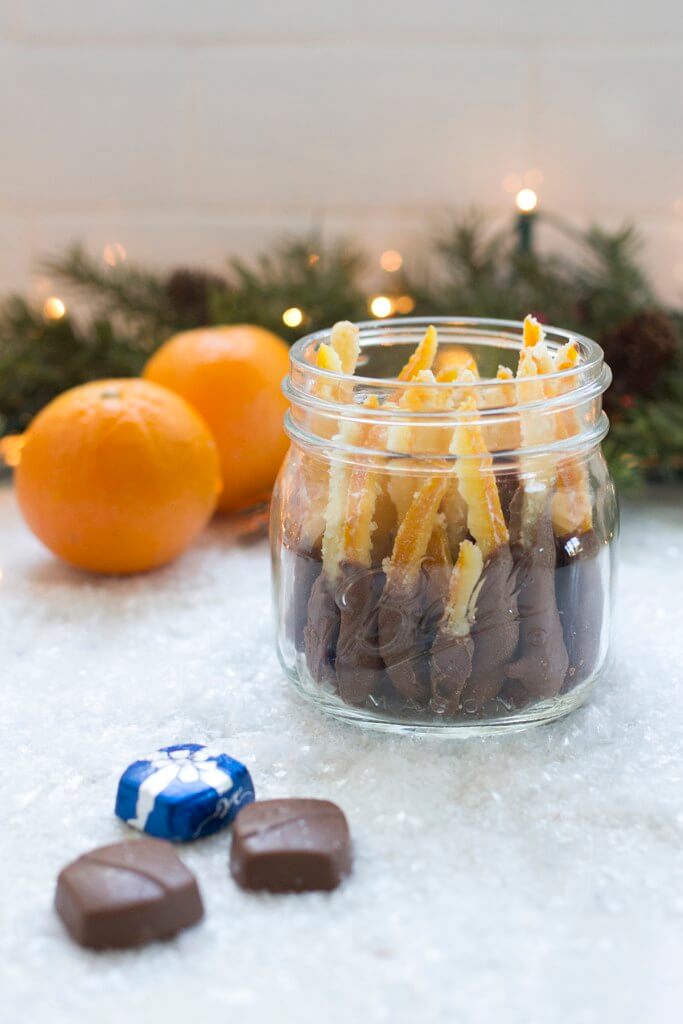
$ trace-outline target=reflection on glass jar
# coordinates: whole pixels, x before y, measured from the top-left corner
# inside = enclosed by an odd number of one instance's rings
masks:
[[[352,327],[348,323],[303,339],[293,347],[286,389],[291,405],[286,424],[292,443],[273,498],[271,534],[279,653],[289,677],[301,693],[337,717],[379,728],[466,733],[515,728],[553,720],[581,704],[605,668],[610,633],[610,600],[618,519],[615,495],[599,446],[608,428],[601,397],[611,378],[599,348],[592,341],[528,320],[523,323],[454,319],[385,321]]]

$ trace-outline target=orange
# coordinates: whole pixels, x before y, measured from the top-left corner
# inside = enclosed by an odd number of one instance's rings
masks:
[[[15,475],[16,492],[23,515],[33,532],[51,551],[78,568],[107,573],[130,573],[154,568],[173,559],[187,547],[212,516],[221,484],[218,455],[211,433],[197,412],[179,396],[149,381],[135,380],[102,380],[71,389],[48,404],[28,428]]]
[[[281,384],[289,368],[288,346],[277,335],[256,326],[239,325],[196,329],[176,335],[161,346],[148,362],[143,372],[144,377],[164,385],[187,399],[202,415],[213,432],[220,453],[223,485],[219,508],[227,512],[244,508],[268,497],[289,444],[283,429],[283,417],[288,405],[281,391]]]

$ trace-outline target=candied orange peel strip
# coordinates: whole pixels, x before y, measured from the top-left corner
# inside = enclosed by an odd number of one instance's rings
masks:
[[[555,532],[559,537],[575,532],[588,532],[593,526],[592,506],[588,473],[580,457],[572,456],[559,463],[557,474],[557,489],[551,504],[551,515]],[[575,410],[566,410],[558,413],[556,423],[556,436],[561,440],[575,435],[579,428]],[[571,341],[556,352],[554,366],[556,371],[572,369],[577,365],[579,357],[578,347]],[[560,381],[556,390],[563,393],[571,389],[572,382]]]
[[[592,524],[592,511],[588,475],[581,461],[574,456],[561,461],[556,467],[556,492],[551,501],[551,512],[555,533],[561,535],[577,530],[583,532],[589,530]],[[573,369],[579,362],[579,349],[572,339],[552,355],[542,340],[529,350],[538,372],[543,375]],[[556,411],[551,426],[555,440],[563,440],[575,436],[579,429],[574,409]],[[565,393],[573,387],[573,381],[548,379],[543,384],[543,394],[549,398]]]
[[[522,348],[520,352],[516,383],[518,400],[523,404],[538,402],[544,398],[545,394],[543,382],[539,380],[539,371],[537,362],[529,348]],[[554,428],[550,417],[536,409],[521,413],[521,430],[523,442],[526,447],[550,444],[554,438]]]
[[[467,360],[463,361],[461,365],[452,366],[448,366],[440,370],[436,376],[436,381],[440,383],[446,383],[457,382],[460,378],[462,373],[467,370],[472,376],[473,380],[479,380],[480,378],[476,361],[470,356]]]
[[[405,515],[409,507],[420,479],[417,475],[407,473],[403,474],[394,472],[389,474],[388,485],[389,494],[396,510],[397,522],[401,521]]]
[[[317,542],[324,530],[329,475],[323,461],[304,456],[303,466],[306,483],[302,497],[301,534],[303,542],[312,545]],[[330,344],[322,343],[315,353],[315,363],[318,368],[334,373],[354,375],[359,353],[358,328],[346,320],[333,326],[330,337]],[[345,402],[351,399],[354,386],[351,382],[318,380],[315,385],[315,394],[324,400]],[[331,437],[338,428],[336,420],[326,416],[311,414],[310,425],[313,432],[323,437]]]
[[[339,357],[341,365],[341,372],[351,375],[355,372],[360,352],[359,335],[359,328],[349,321],[338,321],[332,328],[330,340],[331,347]]]
[[[415,492],[411,503],[398,528],[391,557],[385,560],[384,567],[387,579],[386,587],[401,592],[410,592],[417,583],[423,560],[430,542],[439,506],[445,492],[447,480],[445,473],[429,478],[421,483]]]
[[[457,561],[450,576],[448,597],[441,626],[442,630],[455,637],[466,637],[470,632],[475,610],[475,593],[483,571],[483,557],[480,548],[468,540],[463,540],[460,546]]]
[[[574,368],[577,364],[579,359],[579,351],[573,339],[560,348],[555,355],[555,363],[554,367],[556,371],[563,371]]]
[[[553,356],[544,341],[539,343],[528,350],[536,365],[539,375],[553,374],[555,368]],[[552,384],[552,382],[547,382],[546,387]]]
[[[588,475],[585,466],[575,457],[571,457],[559,464],[557,479],[557,490],[551,502],[551,513],[554,530],[559,537],[575,532],[584,533],[591,529],[593,521]]]
[[[446,529],[451,553],[453,557],[457,556],[461,542],[467,536],[467,505],[459,490],[457,477],[453,474],[449,474],[448,482],[441,507],[446,519]]]
[[[525,318],[523,324],[523,347],[534,347],[540,342],[544,342],[544,333],[543,328],[539,321],[532,315],[528,314]]]
[[[393,426],[389,431],[388,444],[390,450],[403,452],[407,454],[428,453],[447,453],[451,435],[451,428],[444,427],[412,426],[407,424]],[[405,390],[399,401],[399,407],[408,411],[418,411],[425,410],[434,411],[445,410],[453,406],[453,391],[449,388],[436,388],[429,386],[436,383],[433,373],[429,370],[419,370],[414,381],[427,385],[423,388],[415,387]],[[406,514],[417,489],[425,478],[415,474],[400,474],[394,473],[390,475],[388,486],[390,495],[397,511],[397,519],[399,524]]]
[[[520,353],[517,377],[517,389],[520,402],[530,402],[555,397],[569,390],[574,386],[572,381],[547,379],[536,382],[536,378],[575,368],[579,360],[579,349],[572,339],[553,355],[545,343],[542,328],[527,317],[524,323],[523,347]],[[574,531],[587,531],[592,525],[592,511],[588,475],[580,459],[570,456],[556,465],[547,459],[528,464],[529,477],[549,483],[554,477],[557,488],[551,502],[551,514],[555,533],[561,535]],[[551,417],[532,413],[522,414],[522,435],[525,445],[542,445],[574,436],[579,428],[574,410],[560,410]],[[526,522],[522,532],[529,538],[529,528],[539,513],[546,489],[542,486],[533,497],[529,487],[525,492]]]
[[[513,450],[519,447],[520,439],[520,429],[519,418],[515,412],[505,413],[501,411],[515,405],[517,401],[513,370],[500,364],[497,369],[496,378],[497,383],[485,388],[481,396],[481,403],[484,408],[497,410],[491,419],[482,428],[487,446],[492,453],[504,450]]]
[[[444,566],[450,569],[453,564],[445,520],[443,513],[438,513],[435,518],[431,535],[428,544],[426,554],[429,559],[438,565]]]
[[[342,543],[344,559],[370,568],[372,560],[373,534],[376,529],[375,511],[381,488],[380,475],[367,464],[353,466],[349,475]],[[385,428],[380,425],[374,425],[367,430],[365,439],[369,447],[376,448],[382,444]],[[378,408],[377,399],[373,395],[374,401],[370,407]]]
[[[469,369],[478,379],[479,375],[477,364],[469,349],[462,345],[451,344],[445,349],[440,349],[435,366],[435,372],[439,381],[449,382],[456,379],[457,373],[464,368]]]
[[[407,382],[413,381],[421,370],[430,370],[434,362],[438,347],[438,335],[435,327],[430,324],[422,340],[399,374],[398,381]]]
[[[345,556],[345,526],[348,486],[353,468],[349,467],[343,458],[333,457],[330,463],[328,493],[322,548],[323,566],[331,580],[337,579],[341,563]],[[369,429],[368,424],[357,420],[345,420],[342,424],[337,438],[347,445],[358,446],[366,436]],[[374,409],[380,408],[377,396],[370,394],[363,404],[365,408]]]
[[[522,470],[523,501],[520,534],[521,543],[526,548],[532,544],[538,521],[548,500],[548,492],[555,480],[557,467],[555,458],[549,454],[524,455],[524,449],[531,447],[543,448],[554,441],[554,426],[552,417],[539,408],[520,412],[522,451],[519,462]],[[540,403],[545,396],[544,384],[531,348],[527,347],[520,350],[516,382],[517,392],[520,403]]]
[[[338,353],[329,344],[323,343],[319,347],[316,356],[316,365],[320,368],[331,372],[342,373],[342,362]]]
[[[454,432],[450,451],[457,456],[455,470],[460,492],[467,505],[467,519],[469,531],[478,545],[485,560],[501,545],[507,543],[509,536],[502,509],[496,481],[492,469],[492,459],[485,443],[480,425],[461,417]],[[459,412],[469,414],[477,411],[476,400],[469,395],[459,406]]]
[[[371,567],[373,533],[376,528],[374,513],[380,489],[380,482],[377,474],[370,472],[364,467],[354,467],[349,478],[346,506],[346,514],[343,529],[343,554],[345,559],[367,568]]]
[[[433,453],[439,451],[439,446],[446,436],[443,427],[431,427],[425,424],[398,423],[391,426],[388,432],[387,443],[389,451],[405,453]],[[436,382],[432,370],[419,370],[413,379],[414,385],[424,384],[424,387],[414,386],[404,391],[398,402],[398,408],[409,414],[413,412],[446,410],[452,403],[452,394],[449,388],[438,389],[433,387]]]

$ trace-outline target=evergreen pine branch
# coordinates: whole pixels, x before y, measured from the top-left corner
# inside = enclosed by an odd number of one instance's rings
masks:
[[[20,296],[8,298],[0,310],[0,411],[6,432],[21,431],[45,404],[67,387],[103,377],[130,376],[139,372],[147,356],[135,344],[117,334],[108,320],[98,317],[86,327],[79,327],[69,315],[57,321],[47,321]]]
[[[238,259],[229,260],[225,290],[213,293],[211,309],[213,322],[255,322],[293,341],[305,331],[318,330],[340,319],[364,319],[367,315],[367,302],[361,281],[365,260],[360,252],[342,241],[324,245],[316,235],[300,239],[284,240],[270,252],[263,255],[252,265]],[[282,313],[292,306],[302,310],[304,323],[291,329],[283,323]]]
[[[93,303],[97,310],[106,316],[122,318],[127,324],[156,333],[175,328],[176,320],[172,305],[168,297],[165,278],[159,275],[126,262],[112,267],[103,264],[86,252],[81,245],[75,244],[68,249],[63,256],[48,258],[43,263],[43,267],[51,276]]]
[[[43,264],[52,276],[87,300],[97,315],[89,321],[66,316],[51,322],[19,296],[9,297],[0,308],[0,432],[21,430],[46,402],[66,388],[96,378],[137,374],[151,351],[171,333],[199,325],[245,322],[267,327],[290,341],[341,319],[359,320],[367,317],[367,294],[363,282],[365,260],[358,250],[341,241],[324,245],[318,236],[284,240],[252,262],[230,259],[224,276],[181,268],[166,276],[126,263],[110,269],[77,246]],[[639,263],[640,240],[631,226],[610,233],[594,227],[585,232],[547,217],[580,247],[578,260],[546,253],[518,251],[513,223],[496,230],[474,212],[448,226],[435,241],[435,267],[417,278],[404,272],[391,278],[394,288],[415,298],[415,315],[466,315],[519,320],[528,312],[611,344],[616,385],[606,397],[613,425],[604,447],[618,481],[629,483],[655,476],[683,475],[683,310],[664,310]],[[639,388],[639,340],[645,330],[656,370],[647,384]],[[302,310],[303,324],[290,329],[282,322],[283,311],[294,306]]]

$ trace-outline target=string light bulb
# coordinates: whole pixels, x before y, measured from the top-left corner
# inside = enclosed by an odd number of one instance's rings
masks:
[[[394,306],[392,301],[388,296],[382,295],[377,295],[371,299],[369,307],[371,314],[377,318],[385,318],[390,316],[393,311]]]
[[[519,211],[523,213],[531,213],[536,209],[538,202],[538,198],[536,192],[528,186],[519,190],[516,196],[516,204]]]
[[[43,307],[43,314],[47,320],[58,320],[64,317],[66,311],[66,307],[63,301],[58,296],[50,296],[45,301]]]
[[[390,273],[397,272],[401,267],[403,263],[403,259],[401,253],[395,249],[390,249],[383,252],[380,257],[380,265],[383,270]]]
[[[125,261],[127,254],[124,246],[119,241],[114,243],[105,245],[103,251],[103,259],[106,264],[113,267],[120,263]]]
[[[303,313],[301,309],[297,307],[290,307],[283,312],[282,319],[285,325],[291,328],[295,328],[301,325],[303,321]]]
[[[397,313],[404,315],[411,313],[415,307],[415,301],[411,295],[400,295],[395,302],[395,309]]]

